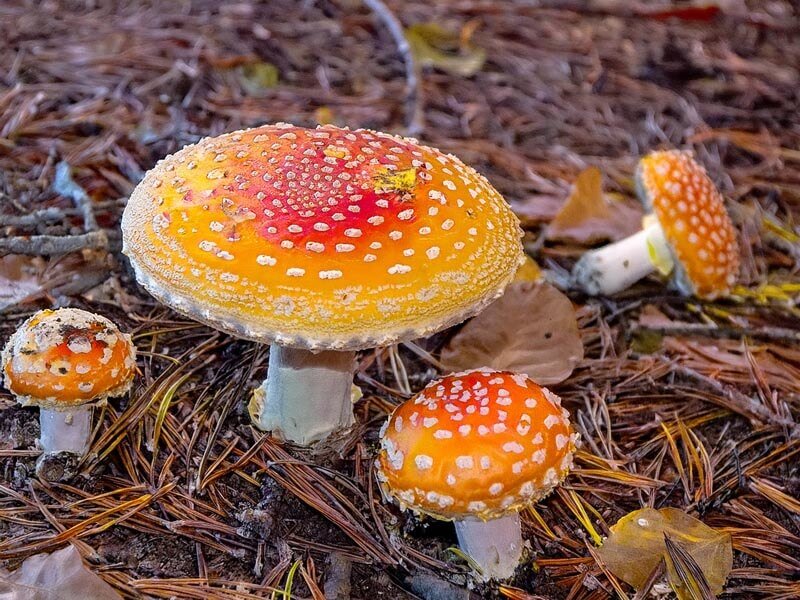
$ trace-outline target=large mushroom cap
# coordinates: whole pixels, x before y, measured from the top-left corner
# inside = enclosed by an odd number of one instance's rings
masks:
[[[121,333],[113,323],[104,317],[79,309],[40,310],[23,323],[11,337],[2,353],[2,369],[5,385],[22,404],[31,404],[54,410],[67,409],[90,402],[98,402],[125,393],[130,386],[135,372],[135,348],[129,335]]]
[[[519,223],[501,196],[483,177],[457,159],[405,138],[364,130],[351,131],[330,126],[308,129],[286,125],[270,125],[203,140],[161,161],[142,181],[129,200],[122,223],[124,248],[145,288],[161,301],[194,318],[241,337],[301,348],[359,349],[428,334],[469,317],[502,293],[522,258]]]
[[[448,376],[429,385],[416,396],[398,407],[391,416],[382,435],[381,450],[376,464],[378,478],[386,495],[394,498],[404,507],[445,519],[472,517],[491,519],[520,508],[545,496],[564,478],[571,467],[576,437],[571,431],[567,411],[561,408],[559,398],[524,375],[482,369]]]
[[[637,183],[644,205],[654,211],[677,260],[676,271],[677,283],[684,291],[700,297],[711,298],[727,294],[735,282],[739,271],[739,250],[733,225],[725,209],[723,198],[703,167],[696,162],[689,153],[678,151],[658,151],[641,158],[637,172]]]

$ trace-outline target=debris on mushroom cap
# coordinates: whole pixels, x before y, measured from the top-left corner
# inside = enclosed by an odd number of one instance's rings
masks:
[[[419,144],[414,140],[366,130],[350,130],[327,126],[310,130],[281,123],[223,135],[187,147],[164,160],[146,175],[129,200],[122,223],[124,248],[144,286],[161,301],[203,322],[246,338],[301,348],[360,349],[431,333],[469,317],[500,295],[523,258],[518,221],[498,192],[482,176],[456,158]]]
[[[54,410],[71,408],[90,402],[101,402],[107,398],[124,394],[130,387],[135,371],[135,348],[129,335],[121,333],[113,323],[104,317],[79,309],[40,310],[23,323],[9,339],[2,353],[2,370],[5,385],[17,398],[20,403],[34,405]]]
[[[637,172],[637,182],[643,202],[654,211],[677,260],[679,284],[699,297],[712,298],[727,294],[735,282],[739,271],[739,250],[733,225],[726,211],[723,198],[703,167],[696,162],[688,152],[674,151],[652,152],[641,160]]]
[[[444,519],[457,519],[470,516],[485,519],[495,518],[536,501],[547,495],[566,475],[571,467],[577,435],[571,431],[568,412],[560,406],[559,398],[524,375],[486,369],[481,369],[451,375],[430,384],[416,396],[398,407],[390,417],[381,436],[381,451],[376,462],[378,479],[385,494],[395,499],[403,507]]]

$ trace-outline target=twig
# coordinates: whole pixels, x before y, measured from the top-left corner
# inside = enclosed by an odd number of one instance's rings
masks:
[[[85,249],[102,249],[107,247],[108,243],[107,235],[102,231],[95,231],[79,235],[55,236],[47,235],[25,236],[17,236],[4,239],[0,239],[0,257],[9,254],[46,255],[63,254]]]
[[[85,249],[108,249],[108,235],[99,228],[93,210],[92,201],[84,189],[72,179],[69,164],[62,160],[56,167],[56,172],[53,184],[53,190],[59,194],[71,199],[82,216],[86,233],[76,235],[54,236],[50,235],[16,236],[0,240],[0,257],[9,254],[44,255],[63,254]],[[26,216],[33,219],[42,214],[53,216],[52,209],[45,209]]]
[[[406,81],[406,130],[409,135],[417,135],[423,131],[424,127],[423,97],[420,85],[421,75],[421,70],[418,63],[414,57],[400,21],[382,0],[364,0],[364,4],[376,15],[389,31],[393,38],[405,65]]]
[[[93,210],[92,201],[84,189],[75,182],[72,178],[70,165],[65,161],[61,161],[56,165],[54,182],[52,186],[54,191],[63,196],[70,198],[75,204],[82,214],[85,229],[88,233],[99,229],[96,220]]]
[[[724,385],[690,368],[676,364],[673,368],[675,373],[703,384],[728,401],[719,405],[746,417],[752,421],[785,429],[790,438],[800,438],[800,425],[790,418],[774,413],[758,401],[735,389]]]
[[[694,335],[708,337],[716,339],[740,339],[745,337],[775,341],[781,341],[800,342],[800,331],[787,328],[766,326],[754,328],[715,327],[703,324],[685,324],[673,326],[651,326],[635,324],[631,328],[631,332],[645,331],[657,333],[666,336],[690,336]]]
[[[59,208],[52,207],[34,211],[28,214],[16,216],[14,215],[0,215],[0,226],[25,227],[34,226],[39,224],[44,221],[56,221],[63,220],[65,215]]]

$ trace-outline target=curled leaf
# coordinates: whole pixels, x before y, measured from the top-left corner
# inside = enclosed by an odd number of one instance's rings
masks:
[[[437,24],[433,23],[419,23],[409,27],[405,31],[405,35],[415,59],[423,66],[435,67],[450,74],[465,77],[472,76],[482,68],[487,55],[483,49],[473,46],[461,36],[447,31]]]
[[[611,535],[597,552],[611,573],[638,589],[644,585],[650,574],[663,558],[666,563],[669,580],[680,600],[694,598],[693,593],[707,588],[715,594],[721,593],[725,581],[732,568],[732,547],[730,534],[719,532],[680,510],[673,508],[654,509],[646,508],[629,513],[611,527]]]
[[[498,369],[525,373],[541,385],[555,384],[566,379],[583,356],[583,350],[574,309],[569,299],[550,284],[527,281],[517,281],[508,286],[504,295],[465,325],[452,339],[442,352],[441,361],[449,371],[459,371],[487,366]]]
[[[71,545],[50,554],[37,554],[26,559],[16,571],[10,572],[0,569],[0,597],[4,600],[84,600],[88,598],[95,600],[121,600],[122,596],[103,580],[84,565],[80,553]]]
[[[614,199],[603,193],[602,186],[602,173],[595,167],[589,167],[581,172],[576,179],[572,192],[548,227],[547,239],[558,240],[587,244],[608,240],[615,241],[626,237],[640,230],[642,214],[641,210],[620,199]]]

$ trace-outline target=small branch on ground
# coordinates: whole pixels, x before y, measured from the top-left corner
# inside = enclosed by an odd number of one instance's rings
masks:
[[[11,215],[0,215],[0,226],[23,227],[28,227],[37,225],[43,222],[53,222],[63,220],[66,215],[58,208],[53,207],[33,211],[27,214],[17,216]]]
[[[96,231],[84,234],[64,236],[37,235],[33,236],[17,236],[0,240],[0,256],[11,254],[40,255],[52,255],[69,253],[85,249],[105,249],[108,245],[108,240],[104,231]]]
[[[418,63],[414,57],[400,21],[382,0],[364,0],[364,4],[376,15],[389,31],[396,44],[405,66],[406,78],[406,133],[413,136],[418,135],[423,131],[424,127],[423,97],[420,83],[421,79],[421,70]]]
[[[645,326],[634,323],[631,328],[631,333],[642,331],[652,332],[665,336],[701,336],[716,339],[736,339],[749,338],[776,341],[784,341],[800,343],[800,331],[785,328],[768,326],[747,328],[743,327],[720,327],[701,324],[691,324],[659,326]]]
[[[98,227],[94,213],[91,199],[83,188],[74,181],[71,174],[71,166],[65,161],[61,161],[56,165],[54,181],[52,187],[55,192],[72,200],[77,208],[81,211],[84,223],[85,230],[88,232],[97,231]]]
[[[91,199],[83,188],[72,179],[69,163],[63,161],[57,164],[53,188],[56,193],[71,199],[81,214],[86,234],[56,236],[50,235],[15,236],[0,240],[0,257],[8,254],[47,255],[64,254],[86,249],[108,249],[109,242],[107,233],[99,229],[95,216]],[[49,208],[16,218],[4,217],[2,223],[12,224],[18,226],[35,225],[40,220],[54,220],[65,215],[59,209]]]
[[[731,387],[725,385],[690,368],[676,364],[673,368],[675,373],[701,384],[719,394],[726,402],[718,404],[753,421],[776,428],[784,429],[789,438],[800,438],[800,425],[790,417],[775,413],[755,399]]]

